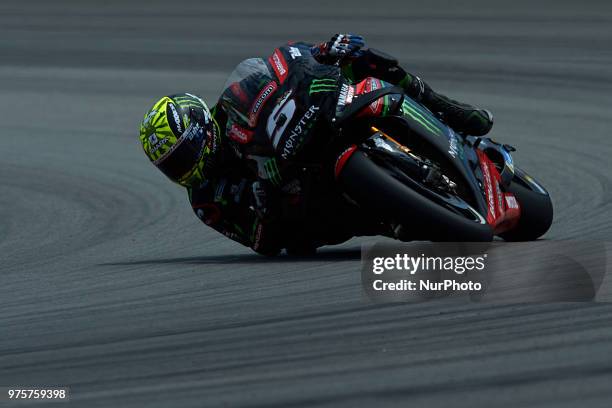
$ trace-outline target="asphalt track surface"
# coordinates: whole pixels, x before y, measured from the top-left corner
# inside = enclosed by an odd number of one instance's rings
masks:
[[[353,2],[286,2],[78,1],[5,1],[0,2],[0,210],[0,386],[68,385],[72,390],[71,407],[334,406],[467,406],[608,407],[612,405],[612,306],[605,303],[574,303],[483,305],[448,300],[414,304],[370,305],[363,300],[360,284],[360,244],[381,240],[360,239],[326,249],[313,259],[262,258],[206,228],[192,215],[185,192],[165,180],[147,161],[137,141],[137,126],[147,108],[162,94],[193,90],[213,102],[232,67],[247,56],[264,55],[287,40],[321,41],[340,31],[361,32],[371,46],[395,54],[408,70],[422,75],[436,89],[463,100],[490,108],[496,115],[495,137],[518,147],[517,162],[541,180],[553,196],[557,218],[546,238],[607,241],[612,223],[612,137],[610,130],[612,91],[612,3],[604,1],[418,2],[390,1],[368,6]]]

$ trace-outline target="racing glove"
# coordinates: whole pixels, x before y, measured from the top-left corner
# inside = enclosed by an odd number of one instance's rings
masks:
[[[364,37],[353,34],[337,34],[330,39],[330,41],[321,43],[311,48],[312,55],[321,63],[326,64],[336,64],[346,59],[355,58],[360,55],[360,51],[365,45]]]

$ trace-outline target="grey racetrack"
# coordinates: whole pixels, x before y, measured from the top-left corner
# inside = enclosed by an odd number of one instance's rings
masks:
[[[493,136],[517,147],[516,161],[550,189],[557,217],[545,239],[608,240],[612,222],[612,47],[612,3],[605,1],[470,1],[382,2],[158,1],[23,1],[4,0],[0,8],[0,386],[70,385],[73,407],[333,406],[612,407],[612,305],[605,303],[482,305],[445,300],[418,304],[373,305],[364,301],[360,284],[360,245],[377,239],[355,239],[341,246],[325,248],[313,259],[263,258],[207,228],[192,214],[185,192],[165,179],[146,159],[137,140],[138,126],[145,112],[161,95],[192,90],[214,103],[231,68],[245,57],[264,55],[288,40],[322,41],[339,31],[363,33],[369,45],[396,55],[407,70],[419,74],[438,91],[494,111],[496,121]]]

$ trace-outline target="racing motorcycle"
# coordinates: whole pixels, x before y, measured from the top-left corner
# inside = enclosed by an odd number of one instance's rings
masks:
[[[491,241],[496,235],[507,241],[523,241],[534,240],[543,235],[552,224],[553,210],[550,196],[543,186],[523,170],[515,166],[511,153],[515,150],[511,145],[497,143],[490,138],[458,134],[435,116],[426,108],[402,92],[401,88],[389,87],[361,95],[336,119],[339,135],[350,134],[353,141],[357,134],[359,142],[346,145],[336,159],[334,166],[336,181],[349,198],[361,206],[412,233],[411,239],[439,241]],[[401,98],[404,115],[354,121],[355,114],[386,96]]]
[[[335,109],[331,125],[317,131],[328,134],[311,145],[310,159],[296,164],[303,169],[300,179],[304,201],[299,219],[306,220],[322,219],[317,214],[334,211],[339,215],[349,206],[365,224],[383,226],[364,233],[353,232],[353,235],[385,235],[403,240],[458,241],[492,241],[495,235],[509,241],[535,240],[549,230],[553,217],[553,208],[549,194],[540,183],[515,165],[511,154],[515,149],[510,145],[498,143],[489,138],[458,134],[424,106],[404,93],[402,88],[378,81],[379,86],[357,92],[356,87],[339,76],[339,70],[304,60],[296,50],[285,57],[277,50],[267,63],[260,58],[246,60],[238,66],[224,87],[229,91],[241,83],[250,83],[247,78],[256,78],[255,83],[268,83],[267,87],[260,91],[257,100],[265,99],[279,84],[277,105],[270,104],[271,113],[261,132],[256,132],[252,142],[242,134],[229,136],[240,146],[255,145],[244,156],[251,161],[252,172],[264,178],[267,171],[264,159],[255,152],[268,149],[271,141],[275,148],[286,133],[292,117],[301,111],[302,119],[294,128],[302,130],[308,126],[301,122],[314,116],[313,110],[330,102]],[[377,110],[384,105],[402,106],[397,114],[363,115],[368,109]],[[338,197],[347,206],[333,207],[322,203],[333,202],[323,197]],[[311,92],[302,92],[303,98],[294,98],[295,90],[309,83]],[[285,141],[283,155],[291,150],[294,138],[290,136]],[[335,77],[332,87],[326,79],[312,80],[314,74],[320,77]],[[317,246],[331,243],[329,239],[322,239]],[[339,93],[319,91],[337,89]],[[349,238],[343,237],[333,243],[337,243]]]

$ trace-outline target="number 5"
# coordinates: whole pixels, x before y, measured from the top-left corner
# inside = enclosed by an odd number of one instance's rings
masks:
[[[296,107],[295,99],[288,99],[292,92],[290,91],[276,106],[271,113],[268,118],[266,130],[274,148],[276,149],[281,137],[292,118],[295,113]]]

